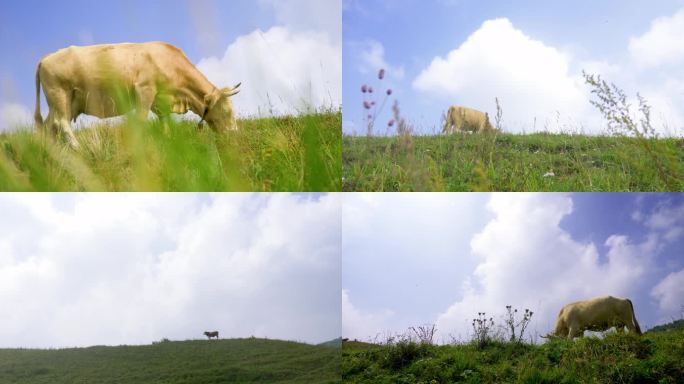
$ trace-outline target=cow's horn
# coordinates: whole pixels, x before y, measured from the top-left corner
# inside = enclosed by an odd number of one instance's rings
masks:
[[[238,93],[239,93],[240,90],[238,88],[240,87],[241,83],[242,82],[238,83],[234,86],[229,88],[224,89],[223,93],[227,96],[232,96]]]

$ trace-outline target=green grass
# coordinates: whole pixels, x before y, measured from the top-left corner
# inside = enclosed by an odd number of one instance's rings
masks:
[[[184,383],[193,384],[226,383],[340,383],[340,349],[323,346],[315,346],[293,342],[262,339],[228,339],[228,340],[160,342],[152,345],[107,347],[101,346],[83,348],[48,350],[26,349],[0,349],[0,383],[6,383],[160,383]]]
[[[171,122],[166,129],[158,122],[129,122],[112,125],[102,124],[79,130],[76,135],[82,147],[77,153],[64,142],[34,131],[30,128],[11,133],[0,134],[0,190],[5,191],[339,191],[341,187],[341,112],[323,112],[301,116],[238,120],[240,130],[219,136],[207,128],[198,131],[196,124],[188,121]]]
[[[450,135],[420,136],[401,135],[390,137],[367,137],[343,136],[343,191],[684,191],[684,138],[650,139],[619,136],[595,136],[541,133],[521,135],[503,133],[493,134],[457,134]]]
[[[666,384],[684,383],[684,327],[668,332],[649,332],[641,336],[630,334],[609,334],[603,339],[591,337],[574,340],[554,340],[542,345],[494,342],[479,350],[475,344],[440,346],[426,345],[404,342],[382,346],[353,343],[342,343],[342,375],[345,383],[422,383],[427,384],[450,383],[652,383]]]

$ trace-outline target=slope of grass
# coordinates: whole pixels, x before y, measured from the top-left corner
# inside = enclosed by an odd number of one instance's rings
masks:
[[[0,383],[185,383],[191,384],[228,383],[340,383],[340,349],[323,346],[315,346],[293,342],[261,339],[230,339],[228,340],[162,342],[151,345],[107,347],[101,346],[82,348],[51,350],[21,349],[0,349]]]
[[[452,135],[375,137],[343,137],[343,191],[680,191],[684,190],[684,138],[648,139],[619,136],[593,136],[541,133],[525,135],[505,134],[457,134]]]
[[[301,116],[240,120],[240,131],[219,135],[206,128],[198,131],[196,124],[188,121],[172,122],[165,128],[158,122],[127,122],[114,125],[105,124],[79,130],[76,135],[82,147],[78,152],[71,150],[63,141],[26,130],[0,135],[0,190],[10,191],[339,191],[341,187],[341,112],[325,112]]]
[[[494,342],[479,350],[475,344],[441,346],[399,343],[393,345],[360,347],[356,345],[351,348],[343,343],[342,374],[345,383],[558,383],[684,383],[684,329],[674,332],[647,333],[641,336],[630,334],[609,334],[603,339],[591,337],[574,340],[554,340],[542,345]]]

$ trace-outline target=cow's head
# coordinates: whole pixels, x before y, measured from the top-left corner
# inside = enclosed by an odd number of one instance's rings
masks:
[[[237,130],[237,126],[232,103],[230,98],[239,92],[240,82],[236,86],[219,89],[216,89],[211,93],[205,96],[204,100],[206,107],[206,111],[203,118],[209,125],[213,129],[218,132],[221,132],[229,130]]]

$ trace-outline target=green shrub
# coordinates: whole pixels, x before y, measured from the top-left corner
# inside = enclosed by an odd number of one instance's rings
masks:
[[[400,369],[410,364],[417,359],[431,355],[431,345],[416,343],[409,340],[401,340],[397,342],[389,344],[383,349],[380,364],[381,367],[396,370]]]

